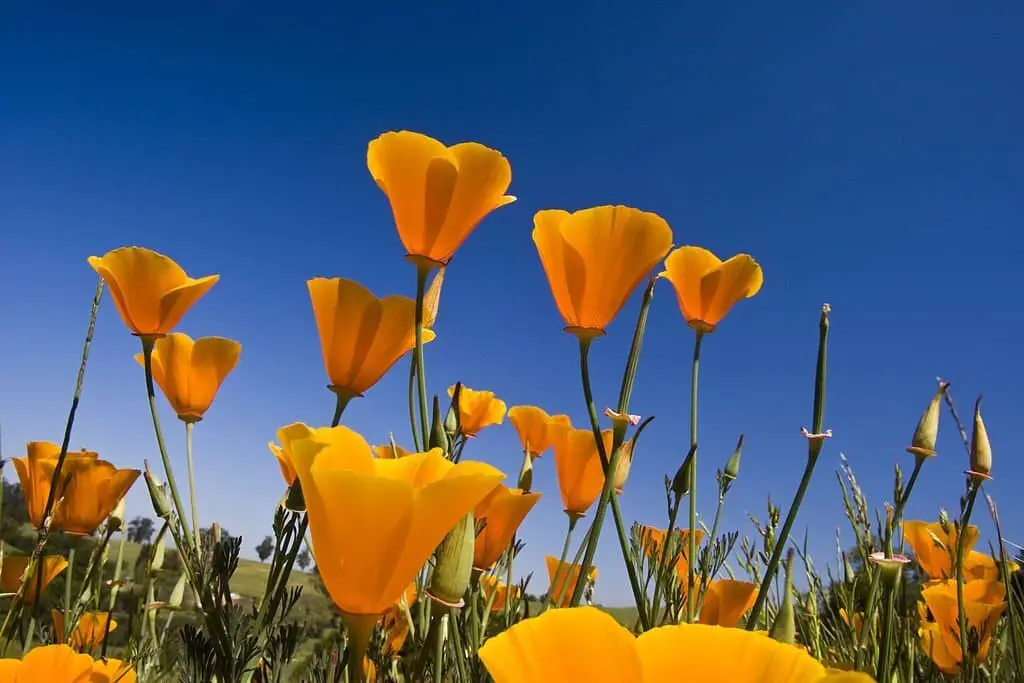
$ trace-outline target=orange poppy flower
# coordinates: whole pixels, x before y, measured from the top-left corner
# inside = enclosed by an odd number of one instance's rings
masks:
[[[184,314],[219,280],[219,275],[211,275],[196,279],[189,276],[180,266],[167,256],[142,247],[124,247],[110,251],[102,257],[90,256],[87,262],[103,279],[125,324],[135,334],[141,336],[158,337],[168,334],[180,321]]]
[[[548,593],[553,604],[559,607],[565,607],[570,604],[573,590],[580,577],[581,565],[565,562],[560,562],[558,558],[551,556],[546,556],[546,566],[549,577],[549,586]],[[591,566],[588,571],[586,581],[591,585],[595,583],[599,572],[595,566]]]
[[[552,446],[555,434],[559,428],[571,426],[569,417],[565,415],[559,415],[551,416],[541,408],[528,405],[512,406],[508,411],[508,418],[515,428],[521,444],[525,452],[532,458],[540,457],[542,453]]]
[[[236,366],[242,346],[233,340],[217,337],[206,337],[193,341],[187,334],[173,333],[156,340],[151,360],[153,378],[159,386],[178,417],[185,422],[197,422],[201,419],[212,403],[217,392],[225,378]],[[137,354],[135,358],[138,363],[144,366],[144,354]]]
[[[367,165],[374,180],[388,198],[400,238],[409,258],[421,266],[446,265],[463,242],[483,218],[496,209],[516,200],[505,194],[511,182],[511,170],[507,159],[499,152],[474,142],[459,143],[450,147],[426,135],[408,131],[384,133],[368,144]]]
[[[100,460],[94,451],[68,452],[61,471],[61,479],[67,482],[65,487],[57,493],[61,503],[55,509],[53,526],[69,534],[90,535],[110,515],[140,474],[140,470],[118,469],[108,461]],[[31,442],[28,446],[27,458],[13,458],[27,501],[30,520],[38,529],[46,505],[60,449],[54,444],[46,442]]]
[[[729,627],[736,627],[743,615],[752,608],[756,599],[758,588],[757,584],[742,581],[728,580],[715,580],[710,582],[704,596],[698,621],[702,624]]]
[[[928,523],[916,520],[904,521],[904,538],[913,551],[914,557],[921,568],[930,579],[937,580],[950,578],[954,575],[953,556],[956,550],[958,535],[956,528],[951,522],[948,526],[948,532],[944,531],[940,522]],[[970,525],[965,536],[965,550],[970,551],[976,542],[979,534],[977,526]]]
[[[555,468],[564,508],[569,515],[583,516],[599,497],[604,485],[604,472],[593,432],[589,429],[562,428],[557,431],[553,440]],[[602,431],[605,448],[609,450],[612,444],[613,434],[611,429]]]
[[[600,206],[571,213],[561,210],[545,210],[535,213],[533,237],[557,307],[566,323],[566,330],[585,340],[602,335],[638,284],[665,255],[671,247],[672,233],[667,223],[658,215],[623,206]]]
[[[268,443],[269,448],[276,458],[285,481],[289,487],[293,484],[297,476],[293,462],[292,447],[293,443],[302,439],[311,439],[328,445],[345,443],[348,433],[339,427],[322,427],[312,428],[301,422],[287,425],[277,430],[277,437],[281,444],[280,447],[272,442]]]
[[[393,295],[378,299],[367,289],[356,282],[339,278],[314,278],[307,282],[313,306],[326,370],[334,391],[343,391],[353,396],[360,396],[379,381],[396,361],[415,347],[415,301],[407,297]],[[423,342],[428,343],[436,337],[431,330],[423,330]]]
[[[459,400],[459,427],[460,433],[466,436],[474,436],[485,427],[502,423],[506,412],[506,404],[495,396],[494,392],[473,390],[463,385],[461,389]],[[454,396],[455,384],[448,388],[449,397]]]
[[[868,683],[873,679],[866,675],[851,673],[829,674],[819,662],[800,649],[742,629],[730,629],[700,624],[684,624],[655,628],[636,637],[607,613],[592,606],[547,611],[539,616],[524,620],[486,642],[479,652],[480,658],[496,683],[524,683],[536,681],[586,681],[590,683],[646,683],[682,680],[740,683]]]
[[[32,683],[56,682],[65,683],[91,683],[94,664],[92,657],[86,654],[79,654],[67,645],[58,644],[36,647],[25,654],[22,659],[0,659],[0,680],[11,683],[25,681]]]
[[[81,651],[89,651],[99,647],[106,638],[107,634],[117,629],[117,621],[111,618],[108,612],[84,612],[80,617],[69,638],[69,644],[75,649]],[[58,643],[64,643],[64,611],[56,610],[51,610],[54,632]]]
[[[855,633],[860,634],[863,626],[864,616],[863,612],[855,612],[852,617],[852,619],[845,608],[839,608],[839,615],[843,622],[852,628]],[[924,621],[924,617],[922,617],[922,621]]]
[[[491,612],[498,612],[503,610],[510,594],[513,600],[520,598],[520,587],[516,585],[509,587],[507,586],[492,575],[488,574],[481,577],[481,583],[482,591],[485,601],[491,600],[492,593],[495,596],[491,602]]]
[[[308,438],[292,442],[292,459],[305,497],[314,553],[322,579],[334,603],[349,619],[365,617],[361,626],[371,625],[398,599],[445,536],[499,484],[505,475],[487,464],[465,461],[455,464],[445,458],[440,448],[392,460],[374,458],[367,442],[358,434],[342,425],[340,439],[328,445]]]
[[[137,675],[133,667],[127,662],[121,660],[110,658],[105,659],[98,659],[93,663],[92,676],[89,683],[137,683]]]
[[[964,580],[1000,581],[1000,559],[987,554],[972,550],[965,554],[964,563]],[[1009,573],[1015,572],[1020,568],[1016,562],[1009,560],[1007,564]]]
[[[751,256],[744,254],[736,255],[724,262],[708,250],[694,246],[683,246],[671,252],[665,260],[665,270],[660,275],[671,283],[676,293],[680,309],[689,326],[701,333],[711,333],[738,300],[752,297],[759,291],[763,283],[763,274],[760,266]]]
[[[475,539],[473,567],[484,570],[491,568],[510,544],[515,533],[527,515],[540,498],[540,493],[525,493],[520,489],[510,489],[500,484],[490,495],[475,508],[475,516],[477,520],[485,520],[485,526]]]
[[[417,599],[417,591],[414,583],[408,586],[400,599],[385,612],[382,619],[383,629],[387,634],[384,651],[393,654],[399,653],[410,632],[410,623],[405,614],[406,609],[410,608]]]
[[[22,585],[22,581],[31,557],[27,555],[9,555],[3,558],[2,570],[0,570],[0,587],[6,593],[16,593]],[[67,565],[65,558],[59,555],[46,555],[40,558],[42,566],[42,590],[45,591],[50,582],[66,569]],[[35,601],[36,591],[38,582],[39,564],[27,580],[24,596],[25,601],[31,603]]]
[[[929,655],[938,667],[946,673],[958,673],[962,659],[960,639],[957,587],[954,579],[931,584],[922,591],[922,597],[935,620],[934,624],[923,623],[920,635],[922,650]],[[995,628],[1005,608],[1005,588],[1001,583],[981,580],[964,583],[963,590],[965,618],[970,631],[978,636],[968,639],[978,648],[971,653],[977,663],[986,661]]]

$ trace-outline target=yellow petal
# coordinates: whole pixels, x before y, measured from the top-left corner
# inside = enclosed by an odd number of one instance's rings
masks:
[[[712,331],[738,301],[756,295],[763,283],[763,273],[758,263],[751,256],[744,254],[737,255],[723,262],[710,251],[697,246],[684,246],[673,251],[665,260],[665,270],[661,275],[670,281],[675,290],[680,309],[686,320],[703,331]]]
[[[35,648],[24,655],[18,674],[18,681],[59,681],[63,683],[88,683],[93,665],[93,659],[85,654],[78,654],[68,645],[50,645]]]

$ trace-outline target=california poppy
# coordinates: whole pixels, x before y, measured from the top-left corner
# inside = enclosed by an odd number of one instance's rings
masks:
[[[507,601],[510,597],[514,600],[520,597],[520,588],[516,585],[508,586],[500,581],[492,575],[488,574],[481,577],[480,582],[484,599],[491,602],[491,612],[497,612],[502,611],[505,607]]]
[[[154,251],[139,247],[123,247],[111,251],[101,257],[89,256],[88,263],[104,280],[123,320],[132,333],[144,337],[159,337],[170,333],[185,314],[219,279],[219,274],[192,279],[173,259]]]
[[[583,516],[599,497],[604,485],[604,473],[598,449],[592,431],[588,429],[576,429],[565,427],[557,430],[553,441],[555,467],[564,509],[570,516]],[[610,450],[613,438],[612,429],[602,432],[605,448]]]
[[[489,569],[494,565],[511,542],[514,535],[526,516],[541,497],[540,493],[525,493],[520,489],[511,489],[500,484],[490,495],[476,507],[475,518],[486,522],[475,540],[473,566],[478,569]]]
[[[394,459],[404,457],[409,455],[409,451],[401,446],[389,444],[373,446],[373,451],[375,456],[382,459]]]
[[[506,404],[495,396],[494,392],[473,390],[463,385],[459,395],[459,432],[466,436],[475,436],[485,427],[502,423],[506,410]],[[455,385],[448,388],[448,393],[450,397],[454,396]]]
[[[551,556],[546,556],[546,566],[549,577],[549,584],[548,595],[553,604],[560,607],[565,607],[570,604],[574,588],[579,580],[582,569],[581,565],[565,562],[560,562],[558,558]],[[588,570],[586,580],[587,584],[595,584],[599,572],[595,566],[591,566]]]
[[[532,458],[539,457],[552,445],[555,434],[559,427],[570,426],[570,421],[567,415],[559,415],[551,416],[541,408],[529,405],[519,405],[511,407],[508,411],[508,418],[515,428],[521,444],[525,452]]]
[[[963,658],[959,640],[960,636],[957,588],[955,579],[929,584],[922,592],[922,598],[935,620],[933,627],[926,622],[922,624],[921,647],[945,673],[958,673]],[[967,581],[963,586],[964,609],[967,626],[976,637],[968,639],[973,649],[971,654],[978,663],[986,661],[995,628],[1005,608],[1005,588],[1001,583],[983,580]]]
[[[964,563],[964,580],[979,580],[996,581],[1000,580],[1001,568],[1001,560],[990,555],[972,550],[965,554]],[[1010,559],[1007,563],[1009,574],[1018,571],[1019,565]]]
[[[511,170],[507,159],[499,152],[472,141],[447,147],[441,142],[423,134],[407,131],[386,132],[368,144],[367,165],[374,180],[388,198],[400,238],[409,258],[420,266],[446,265],[462,243],[486,215],[498,208],[514,201],[516,197],[505,195],[511,181]]]
[[[136,683],[137,679],[137,675],[134,669],[129,662],[124,661],[112,658],[96,659],[93,664],[92,677],[89,683]]]
[[[2,571],[0,571],[0,588],[7,593],[15,593],[21,588],[22,580],[31,558],[27,555],[8,555],[3,558]],[[54,578],[66,569],[68,563],[61,555],[45,555],[39,558],[42,568],[42,590],[44,591]],[[34,602],[39,578],[39,563],[31,575],[26,580],[24,599],[30,603]]]
[[[561,210],[543,210],[535,213],[533,237],[557,307],[566,324],[565,330],[584,340],[602,335],[638,284],[666,254],[671,247],[672,233],[667,223],[659,215],[623,206],[600,206],[571,213]]]
[[[356,282],[339,278],[314,278],[307,282],[311,298],[319,334],[324,362],[332,390],[344,392],[350,396],[360,396],[380,380],[396,361],[415,347],[415,301],[407,297],[393,295],[378,299],[368,290]],[[423,330],[424,343],[432,341],[435,335],[431,330]]]
[[[78,653],[67,645],[57,644],[33,648],[20,659],[0,659],[0,680],[7,682],[24,681],[32,683],[56,682],[65,683],[89,683],[93,682],[94,661],[89,655]]]
[[[948,531],[943,530],[941,522],[928,523],[916,520],[904,521],[904,538],[913,551],[914,557],[921,568],[930,579],[937,580],[950,578],[954,575],[953,556],[956,551],[958,535],[956,527],[951,523],[947,525]],[[978,539],[978,528],[972,525],[967,530],[964,541],[966,551],[970,551]]]
[[[712,332],[738,300],[752,297],[759,291],[763,283],[763,274],[760,266],[750,255],[740,254],[723,262],[710,251],[697,246],[683,246],[671,252],[665,260],[665,270],[660,275],[671,283],[676,293],[680,309],[688,324],[697,331],[703,333]]]
[[[268,443],[269,448],[277,460],[283,477],[287,485],[291,486],[296,480],[296,471],[293,463],[292,444],[297,441],[304,439],[311,439],[325,444],[344,443],[348,432],[339,427],[310,427],[302,422],[289,424],[277,430],[277,436],[280,446],[272,442]]]
[[[722,579],[711,581],[704,595],[699,617],[699,623],[704,624],[728,627],[736,627],[743,614],[752,608],[757,596],[758,585],[750,582]]]
[[[108,633],[113,632],[117,627],[117,621],[111,618],[108,612],[82,612],[67,642],[75,649],[81,651],[89,651],[99,647],[106,638]],[[63,611],[54,609],[51,613],[54,631],[58,642],[64,642],[65,615]]]
[[[233,340],[217,337],[206,337],[193,341],[187,334],[173,333],[156,340],[151,361],[153,377],[179,418],[186,422],[197,422],[201,419],[212,403],[217,392],[225,378],[236,366],[242,346]],[[134,357],[141,366],[145,364],[144,354],[138,354]]]

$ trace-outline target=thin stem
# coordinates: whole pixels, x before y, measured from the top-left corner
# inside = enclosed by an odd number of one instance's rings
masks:
[[[696,502],[697,470],[698,416],[698,393],[700,352],[703,337],[703,333],[698,331],[695,337],[691,374],[690,411],[690,455],[692,459],[689,471],[689,525],[687,557],[687,620],[691,624],[694,620],[694,601],[689,598],[693,595],[695,573],[696,539],[695,531],[697,522]]]
[[[202,557],[200,528],[193,459],[193,433],[194,423],[190,421],[185,421],[185,445],[187,469],[192,526],[195,531],[195,542],[196,558]]]
[[[1007,593],[1007,599],[1008,623],[1012,645],[1011,651],[1014,664],[1019,679],[1024,680],[1024,668],[1020,659],[1021,653],[1018,630],[1019,624],[1019,614],[1018,593],[1012,585]],[[995,502],[990,496],[986,496],[991,516],[996,529],[1000,555],[1000,564],[1003,583],[1009,583],[1010,571],[1009,561],[1001,529],[1001,524]]]
[[[418,354],[415,348],[411,356],[407,392],[409,417],[413,440],[414,451],[419,452],[423,450],[420,439],[420,429],[417,422],[416,409],[417,411],[416,388],[416,384],[417,372],[416,371]]]
[[[449,614],[445,612],[439,615],[439,627],[434,645],[433,659],[432,678],[432,683],[441,683],[442,679],[444,656],[444,646],[446,639],[448,627]]]
[[[424,298],[427,278],[430,272],[430,268],[417,265],[417,278],[415,308],[415,340],[414,357],[418,386],[419,415],[423,448],[429,443],[429,433],[430,427],[427,415],[427,395],[423,348],[424,314]]]
[[[77,551],[77,544],[76,539],[72,538],[69,549],[67,562],[64,601],[64,624],[63,642],[67,642],[68,637],[71,631],[72,613],[71,602],[72,598],[74,573]]]
[[[660,595],[666,577],[666,569],[669,541],[673,534],[680,506],[681,499],[677,496],[674,500],[669,513],[669,519],[665,539],[662,544],[658,563],[655,569],[655,585],[652,603],[651,626],[659,625]],[[666,605],[666,615],[668,612],[668,605]]]
[[[636,606],[641,629],[646,632],[652,625],[648,620],[643,589],[641,587],[634,564],[630,559],[628,555],[624,555],[628,577]],[[610,503],[620,544],[623,549],[628,549],[629,541],[625,534],[625,527],[616,495],[612,494]]]
[[[340,423],[343,413],[355,395],[350,392],[339,388],[332,389],[336,395],[336,402],[335,411],[331,423],[331,427],[336,427]]]
[[[555,602],[560,603],[565,591],[566,586],[559,586],[559,581],[563,576],[563,571],[569,550],[574,529],[580,517],[572,513],[567,512],[568,518],[568,527],[559,559],[559,564],[551,581],[551,589],[558,587],[559,594],[556,598],[549,589],[542,611],[546,611]]]
[[[166,480],[169,487],[178,517],[178,521],[185,541],[190,547],[195,547],[195,542],[186,520],[185,508],[180,497],[161,427],[157,408],[152,366],[152,356],[155,343],[155,338],[148,336],[141,337],[143,351],[146,387],[151,415],[158,447],[164,468]]]
[[[959,636],[962,657],[961,661],[964,667],[968,667],[969,660],[968,656],[969,652],[967,625],[963,592],[964,588],[964,557],[966,550],[966,544],[965,540],[977,494],[981,485],[972,477],[970,476],[964,510],[958,528],[956,551],[956,574]]]
[[[712,526],[709,533],[710,543],[715,543],[720,522],[721,513],[724,506],[725,493],[725,489],[721,489],[719,494]],[[699,618],[705,596],[707,580],[710,578],[709,573],[709,568],[706,566],[701,566],[701,584],[698,589],[695,611]]]

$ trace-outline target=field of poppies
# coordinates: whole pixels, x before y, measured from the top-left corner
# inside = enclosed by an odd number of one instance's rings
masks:
[[[580,395],[589,418],[583,425],[534,405],[507,406],[493,392],[427,381],[427,355],[444,352],[432,329],[441,305],[446,267],[460,246],[489,214],[512,202],[510,163],[500,152],[474,142],[448,146],[422,133],[386,132],[367,146],[368,170],[389,201],[409,265],[411,296],[379,296],[342,277],[310,279],[308,289],[335,411],[330,425],[265,425],[283,479],[274,522],[274,548],[263,594],[255,605],[238,604],[229,587],[241,541],[202,526],[194,496],[191,438],[239,358],[241,344],[221,337],[192,338],[179,331],[190,309],[215,288],[218,275],[194,277],[170,257],[135,245],[87,259],[99,278],[75,393],[62,442],[34,441],[12,461],[37,540],[31,553],[3,555],[0,681],[176,681],[198,682],[341,681],[811,683],[1024,681],[1024,639],[1017,566],[998,537],[994,554],[980,553],[974,515],[990,515],[999,531],[997,507],[983,492],[994,461],[979,402],[963,425],[946,382],[924,397],[919,425],[908,425],[907,476],[897,467],[894,499],[875,514],[849,468],[841,471],[842,501],[857,547],[817,566],[790,535],[828,433],[824,426],[830,308],[820,308],[812,422],[804,432],[808,452],[787,507],[771,507],[752,538],[720,527],[721,510],[741,469],[743,442],[717,472],[714,513],[697,510],[697,470],[709,466],[698,455],[699,370],[702,344],[713,343],[717,326],[761,290],[762,267],[746,253],[723,259],[699,246],[673,247],[672,229],[658,214],[622,205],[535,212],[533,237],[555,305],[579,347]],[[671,290],[692,333],[689,452],[666,477],[665,527],[642,526],[624,518],[618,500],[649,419],[629,413],[654,288]],[[159,466],[142,471],[69,447],[98,307],[113,304],[130,334],[137,336]],[[964,466],[964,493],[954,517],[917,521],[903,518],[919,474],[935,456],[939,426],[951,421],[963,436]],[[388,371],[408,373],[408,422],[392,431],[409,441],[373,444],[345,425],[345,409],[355,399],[373,401],[372,388]],[[516,572],[520,526],[542,494],[562,497],[565,543],[547,551],[547,582],[533,578],[530,597]],[[300,591],[290,580],[297,557],[307,547],[344,628],[329,645],[308,653],[312,634],[291,615]],[[615,408],[594,400],[588,352],[620,314],[636,320]],[[124,531],[123,497],[134,484],[147,486],[160,531],[134,572],[111,554]],[[590,602],[600,578],[594,559],[599,543],[618,546],[636,608],[626,626]],[[523,448],[520,471],[505,472],[462,456],[468,440],[508,418]],[[173,472],[158,409],[161,393],[185,428],[187,472]],[[534,460],[550,451],[559,491],[533,490]],[[170,543],[182,570],[173,586],[161,580]],[[637,288],[643,291],[638,312],[623,309]]]

